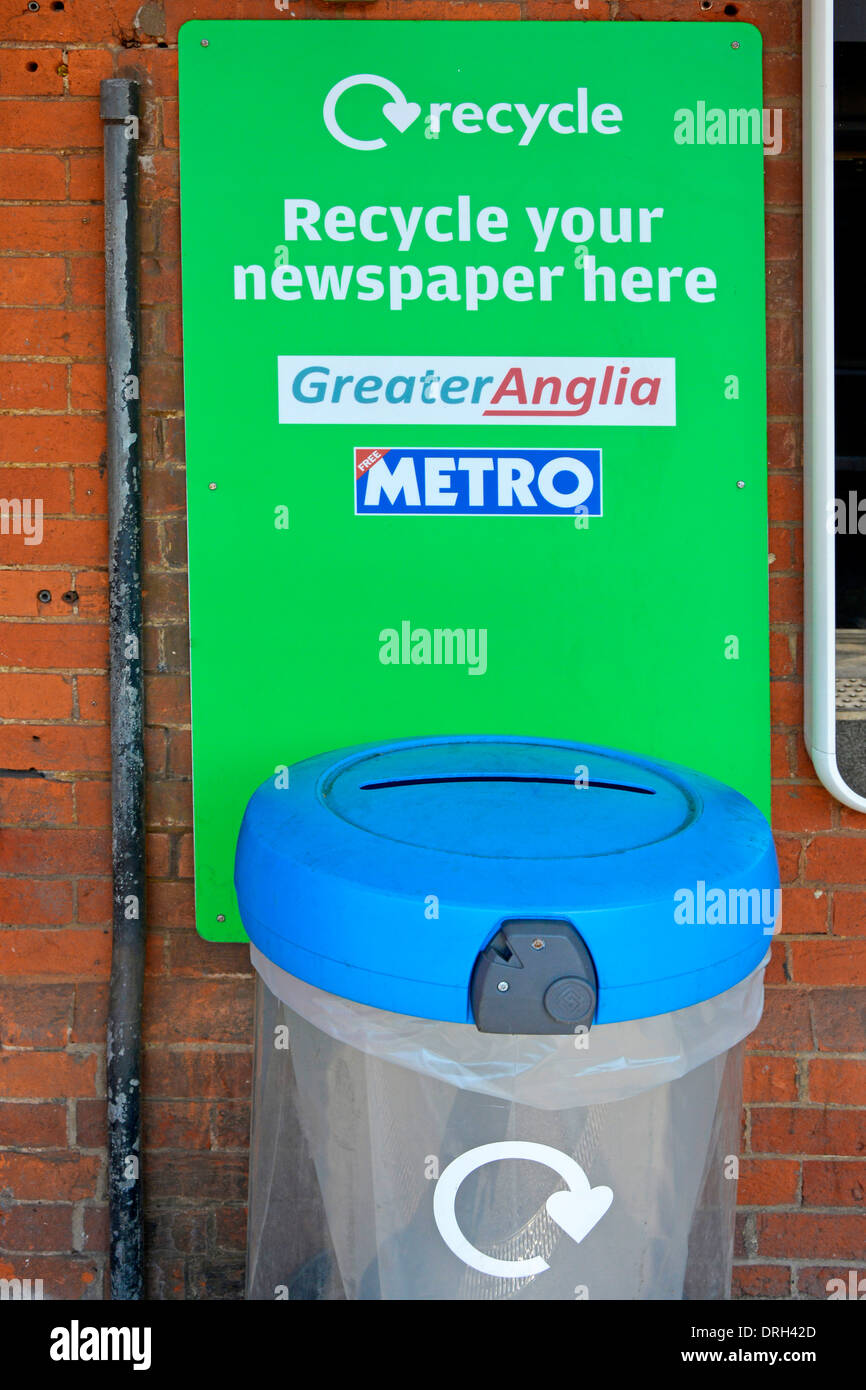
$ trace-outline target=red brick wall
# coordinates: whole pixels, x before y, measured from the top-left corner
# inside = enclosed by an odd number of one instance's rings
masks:
[[[802,743],[800,304],[800,5],[798,0],[712,0],[591,0],[584,11],[569,0],[387,0],[339,5],[293,0],[289,12],[260,0],[42,0],[36,13],[22,0],[0,0],[0,495],[42,497],[48,519],[39,550],[10,535],[0,541],[0,767],[0,909],[0,1276],[44,1278],[46,1296],[101,1298],[106,1292],[104,1036],[111,911],[108,777],[104,374],[103,351],[100,78],[128,73],[142,81],[142,280],[149,890],[144,1109],[149,1292],[160,1298],[234,1297],[242,1290],[252,995],[246,949],[202,944],[194,933],[188,709],[177,151],[176,37],[187,18],[374,18],[690,20],[725,23],[728,10],[762,28],[765,46],[765,105],[784,108],[784,152],[766,160],[770,380],[771,566],[775,811],[785,895],[785,936],[774,947],[766,1014],[749,1056],[737,1287],[741,1295],[824,1297],[826,1278],[864,1265],[866,1182],[866,921],[859,900],[866,875],[866,821],[832,802],[817,784]]]

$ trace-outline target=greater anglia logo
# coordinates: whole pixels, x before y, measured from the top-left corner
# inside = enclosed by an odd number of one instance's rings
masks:
[[[621,130],[622,112],[619,106],[609,101],[591,102],[588,87],[578,86],[572,100],[530,105],[519,101],[499,100],[485,107],[472,100],[429,103],[424,120],[425,134],[438,139],[444,123],[451,133],[469,136],[478,134],[485,129],[498,136],[517,137],[517,145],[528,146],[542,126],[558,136],[615,135]],[[381,107],[381,114],[393,130],[403,135],[422,115],[422,105],[407,98],[399,86],[388,78],[372,74],[355,74],[342,79],[329,90],[323,104],[323,122],[333,138],[348,148],[360,151],[374,151],[384,148],[388,142],[381,135],[363,138],[346,130],[338,114],[339,99],[352,88],[370,86],[381,89],[388,97]]]
[[[279,423],[413,424],[482,425],[522,424],[672,426],[676,424],[675,359],[579,357],[560,358],[347,356],[322,357],[278,356]]]

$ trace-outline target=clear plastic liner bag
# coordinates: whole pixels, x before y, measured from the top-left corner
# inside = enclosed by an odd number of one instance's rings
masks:
[[[275,968],[256,953],[258,1046],[252,1151],[248,1294],[250,1298],[343,1299],[551,1300],[725,1298],[730,1279],[741,1102],[741,1041],[761,1016],[763,965],[739,985],[703,1004],[652,1019],[594,1027],[584,1037],[481,1035],[474,1027],[392,1015],[323,993]],[[585,1231],[555,1216],[551,1195],[575,1188],[595,1210]],[[448,1228],[433,1211],[436,1185],[456,1159],[469,1170],[456,1187]],[[569,1179],[569,1164],[579,1166],[586,1188]],[[503,1145],[517,1146],[517,1155],[502,1159]],[[455,1253],[452,1227],[465,1244]],[[550,1154],[566,1176],[547,1165]]]

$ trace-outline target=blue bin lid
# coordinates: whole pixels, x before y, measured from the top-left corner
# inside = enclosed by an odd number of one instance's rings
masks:
[[[471,1023],[470,980],[479,955],[505,923],[516,919],[569,921],[578,931],[594,962],[598,990],[597,1023],[647,1017],[702,1001],[732,986],[754,969],[766,953],[776,913],[778,873],[770,827],[759,809],[731,787],[688,769],[593,745],[527,738],[470,736],[399,740],[314,756],[259,786],[247,806],[237,846],[235,881],[242,921],[254,945],[277,966],[327,991],[392,1012]]]

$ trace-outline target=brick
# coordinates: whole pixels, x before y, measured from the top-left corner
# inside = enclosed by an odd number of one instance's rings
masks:
[[[816,836],[807,847],[805,877],[807,881],[820,882],[834,885],[863,883],[866,878],[866,838],[851,833]]]
[[[0,1092],[7,1097],[40,1098],[64,1100],[68,1097],[96,1095],[97,1057],[52,1051],[37,1052],[0,1053]],[[16,1197],[25,1198],[33,1194],[28,1192],[15,1192]],[[4,1185],[0,1179],[0,1189]]]
[[[2,255],[0,259],[0,302],[7,306],[21,306],[51,304],[61,304],[65,297],[65,286],[66,270],[64,261],[59,257]]]
[[[163,145],[167,148],[177,149],[179,145],[178,101],[171,99],[163,99],[162,104],[162,119]]]
[[[96,1301],[104,1299],[108,1296],[104,1274],[97,1263],[88,1257],[78,1256],[34,1254],[30,1255],[17,1255],[0,1262],[0,1276],[11,1277],[26,1277],[42,1280],[44,1298],[51,1301],[68,1300]]]
[[[149,96],[153,97],[176,96],[178,84],[178,61],[177,50],[173,48],[149,45],[140,50],[134,55],[135,75],[146,84]],[[253,9],[248,3],[245,17],[254,17]],[[221,6],[220,17],[222,17],[225,6]],[[123,68],[123,56],[121,56],[121,72]],[[187,12],[183,19],[191,17]],[[254,16],[260,17],[260,11]],[[188,4],[183,8],[188,10]]]
[[[791,978],[798,983],[827,986],[845,986],[851,984],[866,983],[866,940],[851,939],[839,941],[830,938],[819,941],[795,941],[790,944]]]
[[[169,725],[174,727],[188,725],[190,721],[190,706],[189,681],[185,676],[165,675],[157,675],[145,680],[145,703],[148,723]]]
[[[75,988],[73,1023],[70,1041],[78,1044],[95,1043],[104,1044],[108,1005],[108,986],[104,983],[77,982]]]
[[[812,1106],[791,1107],[753,1107],[751,1122],[751,1148],[754,1153],[765,1154],[794,1155],[798,1154],[856,1156],[866,1153],[866,1126],[863,1122],[863,1116],[859,1111]]]
[[[152,1251],[162,1251],[187,1254],[207,1251],[209,1247],[209,1229],[211,1213],[207,1208],[197,1211],[178,1211],[169,1207],[155,1210],[147,1222],[146,1233],[147,1248]]]
[[[6,878],[0,882],[0,922],[5,926],[61,926],[70,921],[72,916],[74,897],[72,882],[60,880],[25,880]]]
[[[41,1103],[0,1101],[0,1147],[5,1148],[65,1148],[67,1131],[66,1106],[61,1103]],[[3,1208],[0,1204],[0,1221],[2,1221]],[[2,1228],[0,1228],[0,1243],[2,1243]]]
[[[245,1100],[219,1102],[214,1106],[212,1111],[213,1145],[214,1150],[247,1150],[250,1140],[250,1103]]]
[[[866,1294],[866,1268],[861,1262],[855,1265],[847,1260],[844,1265],[818,1267],[810,1266],[801,1266],[796,1271],[796,1297],[817,1300],[825,1300],[842,1297],[846,1300],[852,1296],[852,1284],[859,1284],[859,1289],[855,1295],[861,1302]],[[840,1291],[839,1280],[842,1286]]]
[[[169,970],[172,975],[201,977],[210,976],[227,976],[252,978],[248,944],[244,943],[222,943],[205,941],[197,932],[187,929],[167,932]],[[185,838],[192,841],[192,835]]]
[[[744,1103],[793,1101],[797,1099],[796,1059],[792,1057],[767,1056],[762,1054],[750,1054],[745,1057],[744,1078]]]
[[[765,49],[789,49],[796,45],[798,36],[797,14],[788,0],[738,0],[735,22],[756,24],[761,33]],[[656,21],[665,20],[705,20],[710,23],[726,23],[723,13],[702,11],[694,4],[685,5],[679,0],[618,0],[617,20],[631,19]]]
[[[156,1043],[198,1042],[249,1043],[252,1038],[252,985],[233,978],[226,980],[163,979],[154,981],[145,1001],[145,1033],[149,1045]]]
[[[800,1213],[758,1214],[755,1219],[759,1255],[800,1258],[861,1259],[866,1243],[866,1213],[848,1214],[820,1214],[809,1212]]]
[[[73,1241],[72,1220],[73,1209],[71,1205],[21,1203],[0,1209],[0,1247],[6,1252],[64,1252],[72,1248]]]
[[[773,787],[772,812],[772,823],[776,830],[798,832],[828,829],[832,826],[832,810],[834,803],[828,792],[822,787],[800,784]]]
[[[42,777],[16,777],[4,772],[0,777],[0,824],[10,825],[53,826],[71,825],[73,821],[73,803],[71,786]]]
[[[208,1153],[201,1156],[157,1151],[149,1154],[147,1166],[148,1193],[151,1201],[178,1198],[224,1202],[242,1202],[246,1197],[248,1181],[248,1167],[246,1158]]]
[[[58,930],[30,928],[22,930],[11,928],[0,930],[0,969],[7,977],[38,974],[43,977],[68,978],[104,978],[109,970],[111,941],[108,932],[67,927]]]
[[[68,671],[87,669],[106,669],[108,662],[108,629],[102,625],[75,622],[59,623],[7,622],[0,625],[0,664],[6,667],[29,666],[35,669],[57,669]]]
[[[72,409],[77,411],[92,410],[104,412],[106,396],[106,372],[104,364],[76,363],[71,366],[69,370],[70,402]]]
[[[772,777],[781,779],[790,776],[789,743],[789,735],[775,732],[771,736],[771,747]]]
[[[731,1295],[733,1299],[747,1299],[752,1298],[764,1300],[777,1299],[788,1299],[791,1295],[792,1271],[790,1267],[782,1265],[746,1265],[736,1264],[732,1272],[732,1288]]]
[[[9,1047],[61,1048],[67,1044],[73,1004],[73,987],[68,984],[44,984],[0,982],[0,1046]]]
[[[792,1159],[764,1159],[742,1158],[737,1193],[738,1206],[768,1207],[794,1205],[797,1201],[800,1170],[799,1162]]]
[[[799,211],[782,213],[767,212],[765,222],[767,260],[798,258],[802,253],[802,219]]]
[[[108,1141],[106,1103],[103,1098],[96,1099],[79,1099],[76,1105],[76,1140],[81,1149],[104,1149]]]
[[[145,1100],[143,1107],[143,1127],[145,1148],[150,1151],[167,1149],[178,1150],[211,1149],[210,1106],[205,1101]]]
[[[143,1093],[150,1098],[163,1097],[240,1097],[249,1094],[252,1078],[252,1050],[245,1052],[198,1049],[190,1051],[174,1051],[148,1043],[146,1047],[143,1064]]]
[[[25,416],[7,417],[4,423],[4,450],[10,462],[61,462],[65,463],[96,462],[107,443],[105,422],[101,419],[72,415],[40,416],[38,429],[34,429],[34,420]],[[46,559],[47,547],[55,536],[69,532],[61,523],[46,528],[39,555],[41,563],[54,563]],[[95,555],[85,541],[74,552],[80,563],[91,563],[100,558],[98,550]],[[79,522],[72,534],[88,535],[94,532]],[[10,536],[7,542],[18,538]]]
[[[866,1106],[866,1058],[849,1059],[814,1058],[810,1060],[808,1074],[808,1098],[814,1102],[847,1106]]]
[[[246,1250],[247,1216],[246,1207],[220,1207],[215,1214],[215,1227],[216,1243],[218,1247],[231,1250],[242,1251]]]
[[[100,1160],[94,1156],[78,1154],[0,1154],[0,1185],[8,1188],[18,1201],[85,1201],[95,1196],[99,1180]]]
[[[797,670],[797,635],[789,632],[774,632],[770,632],[770,645],[771,671],[774,677],[783,678],[796,674]],[[778,555],[778,547],[775,542],[775,537],[771,537],[771,542]]]
[[[111,785],[109,780],[82,780],[75,784],[75,799],[77,814],[77,825],[82,826],[108,827],[111,822]]]
[[[110,862],[110,845],[108,836],[91,830],[81,831],[76,829],[28,831],[18,832],[10,828],[5,833],[0,849],[0,869],[10,869],[14,872],[43,872],[48,864],[54,873],[63,871],[64,867],[75,873],[95,872]]]
[[[159,151],[152,154],[143,155],[140,162],[140,195],[143,202],[179,201],[179,167],[177,154],[171,151]]]
[[[777,52],[767,52],[764,56],[763,70],[764,74],[764,100],[767,105],[782,105],[787,98],[800,98],[802,82],[802,67],[799,55]]]
[[[776,835],[774,838],[781,883],[787,885],[793,882],[799,875],[799,863],[802,847],[801,841],[791,836]]]
[[[770,570],[770,608],[771,622],[799,624],[802,620],[803,604],[803,588],[801,576],[780,574]],[[801,724],[802,693],[798,686],[791,683],[774,682],[771,693],[774,698],[791,700],[790,704],[785,707],[785,718],[774,712],[774,721]]]
[[[93,96],[98,97],[100,80],[113,76],[115,64],[113,52],[100,49],[74,48],[68,52],[68,89],[73,96]]]
[[[109,696],[109,679],[107,674],[96,676],[79,676],[77,680],[79,711],[79,717],[84,720],[107,721],[110,715]]]
[[[83,154],[72,154],[69,158],[70,179],[69,186],[69,198],[74,202],[102,202],[104,197],[104,160],[102,152]]]
[[[3,104],[4,131],[2,139],[8,148],[36,149],[69,149],[85,147],[102,148],[102,133],[98,100],[76,99],[67,97],[59,100],[5,100]]]
[[[785,936],[820,933],[826,933],[828,929],[828,908],[830,897],[824,890],[788,885],[783,889],[782,904],[782,931]]]
[[[112,885],[109,877],[99,879],[83,878],[78,881],[78,898],[77,921],[83,924],[111,925],[113,913],[113,904]]]
[[[96,211],[70,205],[60,206],[0,205],[0,235],[6,248],[13,251],[62,252],[71,245],[82,251],[96,251],[102,244],[101,220]]]
[[[803,1166],[803,1205],[815,1207],[856,1207],[866,1212],[866,1162],[851,1160],[842,1161],[836,1159],[832,1161],[818,1160],[805,1160]]]
[[[766,989],[763,1016],[756,1029],[749,1037],[749,1050],[799,1051],[812,1049],[812,1034],[809,1008],[810,995],[805,991],[787,987]]]
[[[79,255],[70,259],[70,287],[72,303],[78,306],[100,306],[104,304],[105,290],[105,265],[102,256]]]
[[[811,991],[809,998],[818,1050],[830,1052],[858,1052],[863,1050],[863,1040],[866,1035],[866,988],[847,987],[834,989],[818,989]]]
[[[0,155],[0,186],[4,199],[62,201],[66,196],[66,171],[62,158],[54,154],[37,154],[3,151]],[[6,218],[9,209],[5,209],[2,219],[4,227],[15,220]],[[4,50],[0,50],[1,64]]]
[[[107,726],[69,726],[56,724],[52,725],[0,725],[0,765],[13,768],[31,768],[54,771],[108,771],[110,767],[110,734]]]
[[[62,719],[72,716],[72,686],[70,678],[57,674],[7,673],[0,682],[0,719]]]
[[[100,359],[104,354],[104,315],[93,310],[80,308],[71,311],[49,308],[29,309],[1,307],[0,312],[0,336],[7,354],[34,357],[79,357]]]
[[[64,468],[52,468],[0,467],[0,497],[41,498],[44,515],[69,513],[71,505],[71,482],[69,470]],[[35,392],[43,387],[47,391],[52,390],[59,376],[65,404],[65,368],[56,364],[42,363],[0,363],[0,384],[4,379],[4,373],[7,368],[33,368],[32,388]],[[26,372],[22,380],[28,380]]]
[[[833,934],[841,937],[866,936],[866,896],[861,889],[854,891],[838,890],[833,893]]]

